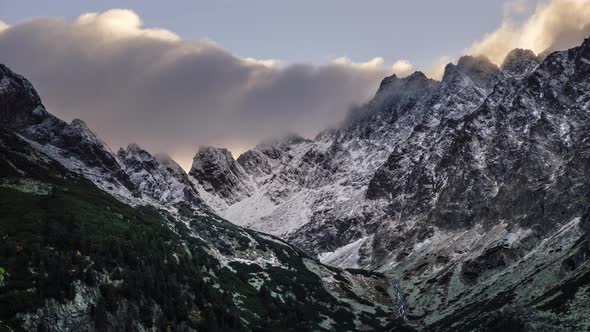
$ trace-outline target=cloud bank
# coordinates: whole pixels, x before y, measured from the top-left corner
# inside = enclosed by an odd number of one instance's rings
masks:
[[[9,27],[9,25],[1,20],[0,21],[0,32],[1,32]]]
[[[533,14],[521,23],[515,23],[513,15],[522,15],[527,9],[527,3],[522,1],[515,1],[507,3],[506,14],[504,20],[500,28],[476,42],[468,49],[467,54],[485,55],[497,64],[501,64],[507,53],[516,48],[530,49],[538,54],[569,48],[579,45],[582,40],[590,35],[590,0],[554,0],[537,6]]]
[[[554,0],[544,1],[533,7],[532,0],[509,0],[504,5],[504,16],[501,26],[494,31],[487,34],[459,54],[484,55],[497,65],[501,65],[508,52],[516,48],[530,49],[537,54],[547,54],[553,51],[567,49],[578,45],[590,35],[590,0]],[[433,64],[425,70],[426,75],[432,78],[441,80],[445,66],[450,62],[456,62],[459,56],[446,56],[435,60]]]
[[[287,64],[275,59],[257,59],[235,55],[214,42],[205,40],[186,40],[166,29],[145,27],[140,17],[131,10],[115,9],[100,13],[86,13],[73,20],[54,18],[39,18],[9,26],[0,20],[0,62],[31,79],[50,111],[66,120],[82,118],[114,148],[136,141],[152,152],[167,152],[185,167],[189,166],[193,155],[199,145],[225,146],[238,153],[267,137],[294,132],[310,137],[326,127],[336,124],[345,117],[351,106],[360,104],[372,96],[382,78],[394,73],[402,78],[414,71],[415,66],[407,60],[398,60],[389,67],[383,58],[376,57],[365,62],[356,62],[346,57],[337,58],[324,65]],[[506,3],[503,22],[499,28],[474,43],[461,53],[487,56],[498,65],[513,48],[528,48],[538,53],[567,48],[578,44],[590,34],[590,0],[554,0],[532,7],[529,0],[514,0]],[[440,57],[425,71],[428,76],[440,79],[445,66],[453,57]]]
[[[407,60],[403,60],[403,59],[395,62],[391,67],[392,72],[398,76],[400,77],[404,77],[409,75],[415,71],[415,70],[414,66]]]
[[[55,18],[40,18],[10,26],[0,23],[0,61],[29,78],[35,85],[49,110],[64,119],[82,118],[114,148],[135,141],[152,151],[166,151],[187,167],[198,145],[210,144],[229,147],[237,153],[266,137],[293,131],[309,137],[343,119],[351,105],[365,101],[373,94],[381,79],[392,72],[383,66],[383,59],[376,58],[364,63],[355,63],[344,57],[324,65],[282,65],[278,60],[261,60],[236,56],[213,42],[184,40],[171,31],[144,27],[141,18],[131,10],[114,9],[103,13],[85,13],[72,21]]]

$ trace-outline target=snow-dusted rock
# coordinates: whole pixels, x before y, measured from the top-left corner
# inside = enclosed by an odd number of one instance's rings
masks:
[[[0,63],[0,126],[12,129],[20,129],[40,122],[47,116],[40,98],[30,82],[20,75],[13,72],[5,66]]]
[[[243,169],[234,159],[229,150],[211,147],[201,147],[196,155],[195,155],[191,169],[189,173],[201,186],[207,192],[214,192],[221,198],[231,203],[235,202],[247,197],[251,194],[252,189],[247,180],[247,175]]]
[[[506,74],[518,77],[523,77],[531,73],[538,66],[540,62],[538,58],[535,53],[530,50],[519,49],[515,49],[508,54],[505,59],[501,67],[502,71]]]
[[[117,158],[130,180],[136,187],[138,192],[151,198],[165,206],[178,206],[183,204],[195,208],[205,208],[188,176],[176,162],[166,155],[160,155],[155,157],[145,150],[141,148],[136,144],[129,144],[125,149],[121,148],[117,153]]]

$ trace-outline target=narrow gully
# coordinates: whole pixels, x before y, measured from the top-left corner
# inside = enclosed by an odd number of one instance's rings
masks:
[[[396,279],[392,279],[391,282],[393,288],[395,293],[395,304],[398,313],[405,323],[409,324],[409,320],[408,320],[406,312],[408,307],[407,302],[400,285],[399,281]]]

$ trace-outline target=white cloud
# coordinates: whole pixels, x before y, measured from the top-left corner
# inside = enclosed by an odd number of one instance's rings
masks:
[[[407,60],[397,60],[391,67],[393,73],[400,77],[404,77],[410,75],[413,71],[414,73],[415,69],[413,65]]]
[[[250,57],[241,58],[246,64],[262,66],[272,68],[276,68],[281,66],[281,61],[276,59],[257,59]]]
[[[531,10],[534,9],[531,0],[511,0],[504,3],[504,19],[512,19],[513,17],[520,16],[529,15]]]
[[[504,20],[500,28],[476,42],[468,49],[468,53],[478,55],[485,55],[497,64],[501,64],[507,53],[516,48],[530,49],[537,53],[568,48],[578,45],[582,40],[590,34],[590,0],[554,0],[547,3],[537,6],[533,14],[521,23],[514,22],[509,15]],[[521,8],[512,10],[520,11],[525,10]]]
[[[395,61],[388,69],[384,65],[385,60],[381,57],[375,57],[365,62],[353,62],[350,58],[346,57],[338,57],[340,58],[333,59],[330,63],[340,66],[344,66],[358,69],[368,71],[382,72],[385,75],[395,74],[400,77],[404,77],[409,75],[416,70],[413,65],[407,60],[402,59]]]
[[[363,70],[378,70],[382,68],[385,60],[381,57],[375,57],[365,62],[353,62],[350,58],[346,57],[338,57],[340,58],[333,59],[331,63],[342,66],[347,66]]]
[[[237,56],[210,40],[186,40],[169,30],[145,27],[140,17],[131,10],[115,9],[100,13],[86,13],[71,21],[57,18],[40,18],[11,25],[0,21],[0,61],[32,80],[50,111],[67,120],[77,117],[83,118],[115,147],[135,140],[153,151],[166,151],[188,164],[198,144],[222,145],[242,148],[250,146],[267,136],[293,131],[309,136],[343,119],[351,105],[361,103],[372,95],[382,78],[392,73],[403,77],[415,69],[408,60],[399,60],[387,67],[383,58],[376,57],[365,62],[355,62],[346,57],[336,58],[326,65],[285,64],[273,59],[259,59]],[[466,52],[486,55],[499,65],[510,50],[519,47],[539,52],[577,45],[590,34],[590,0],[554,0],[534,8],[522,1],[506,7],[506,16],[500,28],[473,44]],[[446,65],[454,57],[442,57],[424,72],[429,77],[440,79]],[[530,17],[520,20],[510,19],[516,15],[522,15],[532,11]]]
[[[80,15],[74,23],[79,27],[83,27],[96,29],[110,35],[110,38],[119,37],[132,37],[143,36],[165,40],[176,41],[180,39],[178,35],[166,29],[150,28],[151,29],[143,28],[143,20],[133,11],[126,9],[112,9],[102,13],[88,13]]]
[[[275,60],[264,60],[236,56],[216,43],[205,40],[183,40],[169,30],[146,28],[138,15],[128,10],[110,10],[103,13],[84,14],[72,21],[58,18],[40,18],[16,24],[0,32],[0,61],[30,79],[36,87],[49,111],[65,119],[82,118],[115,148],[135,140],[153,152],[165,151],[187,166],[199,144],[229,146],[235,149],[251,146],[268,136],[294,132],[310,136],[344,118],[351,105],[361,103],[373,94],[382,78],[388,74],[382,67],[383,59],[378,58],[362,63],[355,63],[346,59],[323,65],[292,64],[284,65]]]
[[[0,21],[0,32],[2,32],[2,31],[7,29],[11,26],[9,25],[3,21],[1,19]]]
[[[475,55],[484,55],[497,65],[501,65],[506,55],[515,48],[529,49],[538,54],[557,50],[570,48],[579,45],[584,39],[590,35],[590,0],[551,0],[533,7],[531,0],[513,0],[505,3],[503,21],[500,27],[474,43],[461,53]],[[445,56],[436,60],[425,73],[428,77],[440,80],[444,73],[444,69],[448,63],[456,61],[458,57]]]
[[[442,79],[446,65],[453,61],[453,58],[449,56],[443,56],[438,59],[426,70],[425,75],[433,79],[440,80]]]

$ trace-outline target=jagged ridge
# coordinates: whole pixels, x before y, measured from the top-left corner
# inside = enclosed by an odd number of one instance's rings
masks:
[[[374,99],[356,112],[339,128],[325,131],[310,141],[264,148],[281,156],[273,159],[258,148],[244,154],[246,175],[243,179],[255,187],[254,194],[235,202],[216,203],[218,212],[232,221],[285,238],[331,264],[379,269],[400,278],[408,297],[410,316],[415,322],[434,328],[443,322],[488,324],[491,312],[505,309],[509,303],[525,313],[520,320],[514,312],[506,313],[507,321],[533,330],[547,326],[558,327],[555,316],[535,325],[534,321],[547,313],[531,308],[528,296],[542,296],[534,289],[565,284],[587,269],[586,260],[574,271],[563,269],[560,264],[568,260],[585,234],[578,221],[585,212],[589,192],[588,141],[590,94],[590,42],[587,38],[580,47],[551,54],[542,59],[525,50],[512,50],[500,68],[485,58],[467,56],[447,66],[441,82],[430,81],[421,72],[402,79],[393,76],[384,79]],[[478,301],[496,301],[496,306],[485,308],[476,315],[457,316],[463,310],[476,308]],[[502,300],[502,294],[519,288],[519,298]],[[522,286],[527,280],[535,280],[534,286]],[[567,311],[562,319],[573,320]],[[585,321],[569,326],[586,326]]]

